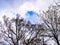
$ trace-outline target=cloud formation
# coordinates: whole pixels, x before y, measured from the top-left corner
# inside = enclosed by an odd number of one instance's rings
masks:
[[[26,11],[31,11],[32,10],[39,14],[40,14],[40,11],[47,10],[49,5],[53,3],[53,1],[51,0],[0,0],[0,15],[2,16],[4,14],[8,15],[7,16],[11,16],[11,17],[17,13],[19,13],[22,17],[27,18],[26,13],[28,12]],[[35,16],[31,16],[34,17],[35,19]],[[35,20],[34,18],[33,20]],[[9,15],[8,14],[9,12]],[[13,14],[10,14],[11,13]],[[29,18],[30,18],[30,17],[29,16]]]

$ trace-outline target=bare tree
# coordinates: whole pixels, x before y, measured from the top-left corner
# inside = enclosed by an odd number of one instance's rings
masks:
[[[19,16],[19,14],[17,14],[16,18],[9,19],[9,17],[3,16],[4,19],[4,23],[3,24],[1,24],[0,29],[3,34],[5,36],[4,38],[5,38],[5,40],[7,40],[7,41],[10,45],[22,45],[23,44],[23,45],[41,45],[41,42],[40,42],[41,40],[39,35],[40,35],[41,30],[43,30],[42,26],[38,24],[31,24],[29,21],[28,22],[24,21],[24,19]],[[28,35],[25,35],[26,33],[28,33]],[[28,37],[30,37],[28,38]],[[21,43],[23,43],[21,44]],[[29,32],[29,33],[28,33]],[[30,36],[29,35],[30,35]],[[20,44],[19,44],[20,43]]]
[[[47,36],[51,38],[53,37],[55,42],[59,45],[60,45],[59,41],[58,37],[59,39],[60,29],[59,30],[60,23],[59,25],[60,21],[59,22],[60,18],[59,20],[60,14],[60,7],[57,5],[54,6],[55,5],[50,6],[48,10],[45,12],[43,12],[42,19],[47,28],[47,29],[44,30],[49,30],[51,32],[52,36],[49,34],[51,36]],[[47,31],[47,33],[48,33],[48,32]],[[47,39],[47,41],[48,41],[48,40]]]
[[[10,19],[5,16],[2,18],[4,18],[4,22],[3,27],[1,25],[2,30],[1,30],[4,34],[7,38],[8,36],[8,40],[9,38],[13,44],[14,45],[19,45],[19,41],[23,38],[24,40],[24,34],[22,30],[22,29],[25,24],[24,20],[21,18],[21,20],[18,14],[17,15],[15,19],[13,18],[14,19]]]

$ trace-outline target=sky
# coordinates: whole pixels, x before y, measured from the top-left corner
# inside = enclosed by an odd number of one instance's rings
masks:
[[[0,0],[0,20],[2,20],[2,16],[5,15],[11,18],[12,18],[13,16],[14,18],[17,13],[21,15],[21,17],[24,17],[26,19],[31,20],[31,22],[34,22],[32,23],[37,22],[37,16],[35,15],[39,14],[40,14],[41,11],[46,11],[48,9],[49,5],[54,3],[53,0]],[[28,13],[28,11],[33,11],[30,13]],[[40,22],[42,22],[41,19]],[[33,15],[31,14],[34,13]],[[36,13],[37,13],[38,14],[36,14]],[[39,21],[38,20],[38,22],[39,22]]]
[[[4,20],[2,18],[3,15],[5,15],[10,18],[15,17],[15,16],[17,13],[21,15],[20,16],[26,19],[27,20],[31,21],[31,23],[42,23],[43,22],[41,18],[39,20],[37,16],[39,14],[40,14],[41,11],[46,11],[51,4],[54,4],[54,1],[55,1],[59,2],[56,0],[53,1],[53,0],[0,0],[0,21]],[[53,44],[54,43],[50,44],[53,45]],[[51,43],[50,41],[49,43]],[[53,42],[53,41],[52,40],[52,42]]]

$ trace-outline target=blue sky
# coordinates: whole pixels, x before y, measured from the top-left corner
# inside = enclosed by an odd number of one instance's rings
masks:
[[[14,0],[0,0],[0,9],[3,8],[9,7],[9,6],[13,4]]]
[[[35,12],[32,10],[33,11],[28,11],[27,14],[31,16],[32,16],[37,13]]]
[[[33,11],[28,11],[26,14],[26,20],[29,21],[34,24],[36,23],[39,24],[39,20],[37,15],[39,14],[37,13],[32,10]]]
[[[13,17],[17,14],[15,13],[18,13],[23,17],[26,19],[28,18],[28,19],[33,21],[31,22],[35,22],[35,20],[37,20],[36,15],[35,13],[40,14],[41,11],[43,11],[47,10],[49,5],[53,3],[53,0],[0,0],[0,14],[1,16],[0,17],[4,15],[11,17]],[[27,11],[28,13],[26,16]],[[31,12],[28,12],[29,11]],[[0,18],[0,20],[1,20],[1,19]],[[37,21],[36,21],[36,22],[37,22]]]

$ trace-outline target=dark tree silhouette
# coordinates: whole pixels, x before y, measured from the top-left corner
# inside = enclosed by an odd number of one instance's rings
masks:
[[[31,24],[28,20],[27,22],[22,18],[18,15],[20,14],[17,14],[16,18],[9,19],[11,18],[4,16],[3,15],[4,21],[4,23],[1,23],[1,27],[0,25],[1,29],[0,29],[3,34],[5,37],[4,37],[6,41],[7,39],[7,42],[11,45],[23,45],[21,44],[26,45],[42,45],[41,41],[40,36],[39,36],[44,29],[43,30],[42,25],[38,24]],[[25,34],[28,33],[28,35]],[[41,32],[41,30],[42,30],[42,31]],[[2,38],[3,38],[3,37],[2,36]],[[28,37],[29,37],[29,38],[28,39]]]
[[[53,6],[55,5],[51,5],[46,12],[43,12],[43,14],[42,19],[44,23],[47,27],[48,28],[44,30],[49,30],[50,33],[51,31],[52,36],[49,38],[52,38],[53,37],[55,42],[59,45],[60,45],[59,41],[58,37],[59,39],[60,28],[59,30],[60,26],[59,28],[60,22],[60,20],[59,22],[60,18],[59,20],[60,14],[60,7],[57,5]],[[48,33],[48,32],[47,31],[47,33]],[[50,34],[49,33],[49,35],[50,35]],[[48,37],[49,37],[49,36],[48,35]],[[48,40],[47,39],[47,41],[48,41]]]

